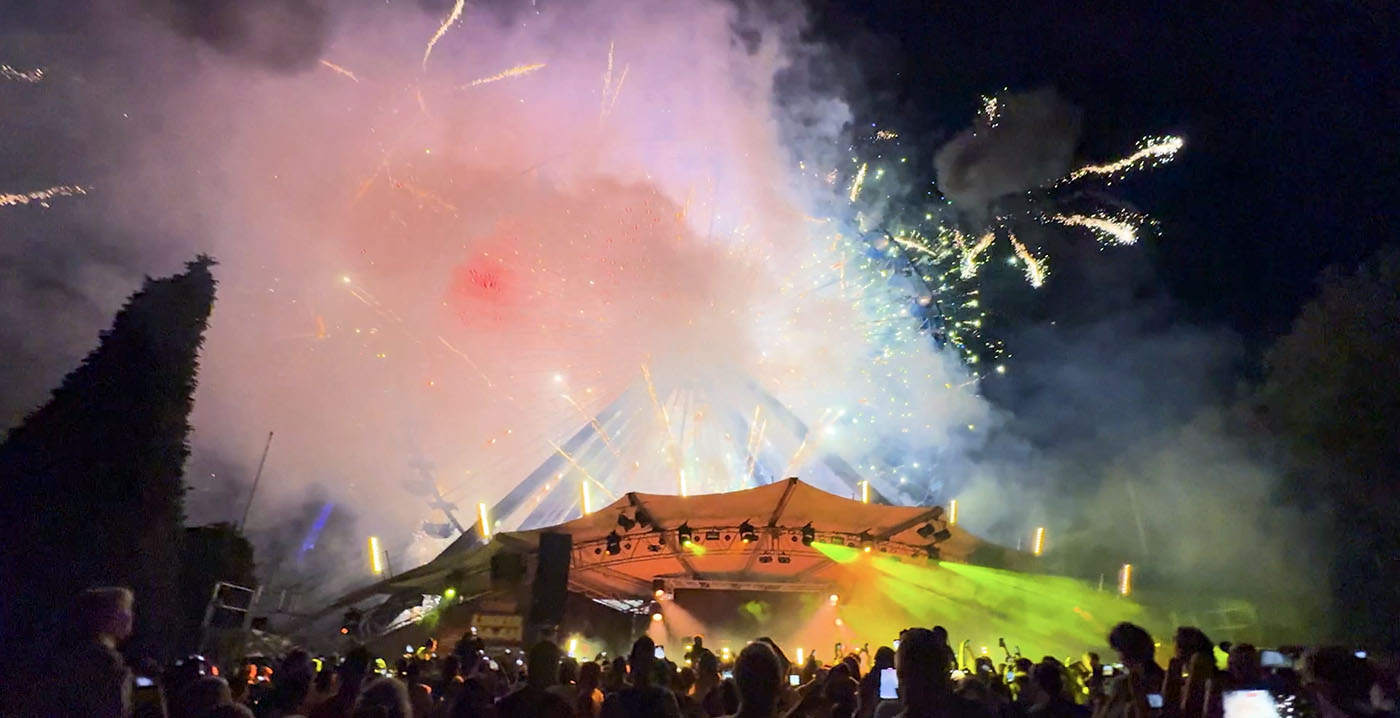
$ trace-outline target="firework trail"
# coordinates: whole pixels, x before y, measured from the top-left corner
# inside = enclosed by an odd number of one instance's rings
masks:
[[[592,427],[606,446],[614,455],[621,459],[621,455],[613,444],[609,435],[598,421],[596,416],[587,412],[568,394],[561,394],[560,396],[576,409],[580,416],[586,420]]]
[[[1112,217],[1101,214],[1092,215],[1076,214],[1071,215],[1055,214],[1048,219],[1063,225],[1084,227],[1096,233],[1101,239],[1115,244],[1126,245],[1136,244],[1138,228],[1128,217]]]
[[[600,103],[600,120],[605,119],[614,107],[631,65],[625,65],[615,85],[613,83],[613,79],[615,44],[610,42],[606,70],[603,77],[603,85]]]
[[[629,72],[630,68],[630,64],[624,66],[623,70],[619,77],[617,84],[613,87],[611,98],[608,105],[608,111],[610,114],[616,103]]]
[[[978,266],[977,261],[978,257],[992,245],[995,239],[995,230],[987,230],[978,240],[963,256],[960,266],[960,271],[962,278],[969,279],[976,275]]]
[[[350,79],[356,83],[360,82],[359,78],[351,71],[339,65],[323,59],[319,61],[322,66]]]
[[[891,235],[891,240],[903,247],[928,255],[938,257],[938,253],[923,243],[902,235]]]
[[[494,388],[495,384],[476,363],[471,357],[464,352],[458,349],[444,338],[438,335],[438,340],[450,351],[463,359],[478,373],[489,388]]]
[[[857,201],[864,184],[868,167],[868,163],[862,163],[853,180],[849,194],[849,199],[853,202]]]
[[[1171,161],[1175,155],[1184,145],[1184,140],[1176,135],[1156,138],[1146,138],[1139,143],[1139,149],[1126,157],[1108,163],[1087,165],[1072,172],[1063,179],[1061,183],[1073,182],[1087,175],[1117,176],[1148,165],[1155,166]]]
[[[650,398],[662,422],[666,437],[666,446],[668,457],[677,470],[680,487],[685,487],[684,467],[679,449],[675,441],[668,413],[665,408],[659,401],[651,375],[648,367],[643,363],[642,371]]]
[[[22,194],[0,193],[0,207],[12,206],[36,203],[45,208],[50,207],[49,200],[61,196],[87,195],[87,190],[79,186],[55,186],[45,189]]]
[[[475,87],[500,81],[506,79],[526,75],[546,67],[546,63],[535,63],[531,64],[521,64],[493,75],[477,79],[462,87],[466,88]]]
[[[586,480],[598,486],[607,492],[607,489],[589,473],[585,467],[580,463],[563,448],[552,440],[546,439],[546,442],[563,458],[575,469],[581,473]],[[611,493],[608,492],[611,499]]]
[[[436,44],[446,33],[453,23],[457,22],[460,18],[463,12],[465,0],[456,0],[450,13],[433,35],[426,46],[422,62],[422,68],[425,70],[432,52]]]
[[[37,84],[43,80],[45,73],[44,68],[39,68],[29,71],[20,70],[9,65],[0,65],[0,78],[8,80]]]
[[[1048,271],[1044,261],[1036,258],[1024,244],[1019,241],[1013,233],[1008,233],[1008,237],[1015,253],[1025,263],[1027,280],[1033,288],[1040,288],[1043,284]]]

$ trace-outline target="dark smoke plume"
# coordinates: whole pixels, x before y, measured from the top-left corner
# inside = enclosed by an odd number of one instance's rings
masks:
[[[144,7],[182,36],[201,42],[227,56],[279,72],[295,72],[316,64],[329,38],[330,12],[322,0],[240,0],[233,2],[222,0],[142,0]]]

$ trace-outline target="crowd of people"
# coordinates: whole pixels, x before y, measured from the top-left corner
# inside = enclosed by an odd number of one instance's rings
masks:
[[[273,665],[249,664],[224,676],[196,655],[161,669],[150,665],[128,668],[116,647],[132,632],[132,595],[123,588],[103,588],[86,591],[76,602],[74,634],[67,639],[62,661],[24,697],[0,696],[21,715],[45,716],[202,718],[880,718],[1387,718],[1396,715],[1397,676],[1353,651],[1326,647],[1311,649],[1293,661],[1261,660],[1261,652],[1249,645],[1216,645],[1200,630],[1184,626],[1175,632],[1173,656],[1164,669],[1156,660],[1157,644],[1145,629],[1127,622],[1116,625],[1106,637],[1118,660],[1107,665],[1092,651],[1068,664],[1048,655],[1037,661],[1008,652],[1003,665],[984,655],[961,667],[943,628],[908,628],[887,646],[834,656],[828,664],[811,655],[797,666],[770,637],[754,638],[731,659],[706,649],[700,636],[688,645],[681,665],[668,660],[648,636],[637,639],[626,657],[577,661],[546,640],[524,653],[490,652],[472,635],[463,636],[449,652],[438,653],[435,641],[389,665],[360,645],[339,656],[314,657],[304,650],[291,650]],[[1216,648],[1228,654],[1225,669],[1217,668]]]

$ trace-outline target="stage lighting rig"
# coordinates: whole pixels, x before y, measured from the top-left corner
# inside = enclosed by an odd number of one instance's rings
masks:
[[[624,512],[618,515],[617,523],[619,527],[621,527],[624,532],[629,532],[636,526],[637,521],[629,517]]]
[[[635,512],[635,523],[646,529],[651,528],[654,523],[648,512],[644,508],[638,507]]]
[[[801,528],[801,542],[803,546],[810,546],[814,543],[816,535],[815,531],[810,522]]]
[[[750,543],[758,540],[758,536],[754,527],[747,519],[738,526],[740,540],[744,543]]]
[[[690,545],[693,541],[694,536],[692,529],[688,526],[688,522],[683,522],[676,530],[678,543],[683,546]]]
[[[606,536],[606,551],[608,555],[615,556],[620,554],[622,550],[621,542],[621,538],[614,530]]]

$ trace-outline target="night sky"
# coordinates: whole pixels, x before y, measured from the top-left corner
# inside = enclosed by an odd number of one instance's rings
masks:
[[[839,2],[816,2],[816,36],[830,39],[859,62],[859,79],[875,90],[870,106],[856,108],[861,119],[922,131],[932,138],[963,125],[983,94],[1053,85],[1086,110],[1082,154],[1095,160],[1118,156],[1143,134],[1181,134],[1189,144],[1174,165],[1139,177],[1115,189],[1161,220],[1162,239],[1145,244],[1156,273],[1184,319],[1204,325],[1223,325],[1240,334],[1250,349],[1262,349],[1287,326],[1302,304],[1314,294],[1320,272],[1330,265],[1352,266],[1378,247],[1398,239],[1391,213],[1400,185],[1400,4],[1385,2],[1079,4],[1058,2],[985,3]]]

